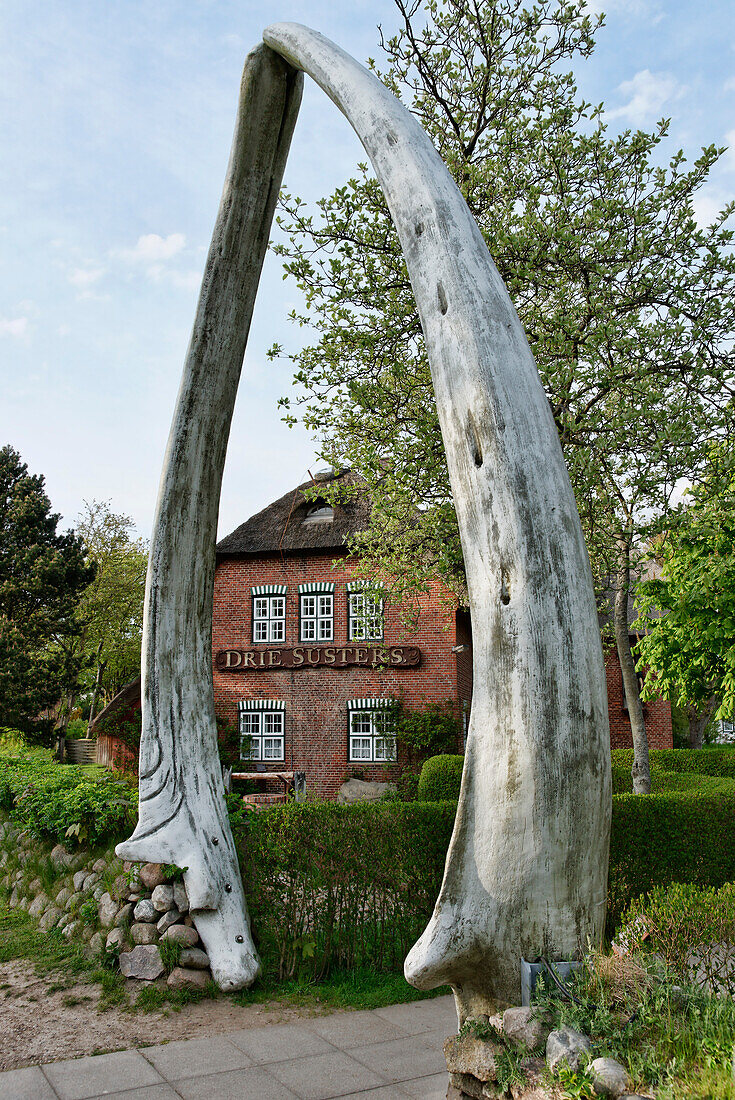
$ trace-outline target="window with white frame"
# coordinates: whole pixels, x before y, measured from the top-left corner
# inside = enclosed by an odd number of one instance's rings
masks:
[[[348,637],[350,641],[369,641],[382,640],[384,631],[383,618],[383,598],[376,594],[359,591],[349,591],[348,596]]]
[[[300,594],[300,641],[332,641],[334,637],[334,597],[332,593],[313,592]]]
[[[351,762],[392,762],[396,760],[395,711],[393,706],[382,700],[368,700],[353,700],[349,705],[349,758]]]
[[[256,710],[254,704],[240,704],[239,725],[241,752],[241,759],[266,762],[284,762],[284,709],[265,709],[270,705],[266,702]]]
[[[285,586],[264,586],[252,590],[253,602],[253,643],[281,642],[285,641],[286,593]]]

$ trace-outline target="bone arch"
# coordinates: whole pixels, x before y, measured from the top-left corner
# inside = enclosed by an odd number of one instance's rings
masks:
[[[541,953],[567,958],[603,934],[610,814],[610,783],[605,678],[589,564],[556,430],[522,327],[476,224],[440,157],[415,119],[375,77],[327,38],[299,24],[274,24],[246,61],[232,153],[202,287],[162,476],[149,568],[144,635],[140,821],[132,837],[117,849],[126,858],[168,861],[185,866],[193,916],[220,985],[232,989],[253,981],[258,968],[224,803],[217,757],[211,665],[211,616],[216,522],[226,443],[260,270],[301,94],[302,71],[313,77],[350,121],[372,161],[401,241],[425,337],[464,554],[473,626],[474,694],[461,793],[442,886],[433,917],[406,961],[406,978],[421,988],[451,983],[461,1019],[519,998],[519,957]],[[167,766],[174,780],[158,792],[157,775]]]

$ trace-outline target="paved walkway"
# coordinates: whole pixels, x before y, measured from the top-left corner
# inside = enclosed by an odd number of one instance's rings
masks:
[[[340,1097],[368,1100],[445,1100],[448,1080],[442,1050],[443,1040],[457,1029],[453,997],[446,997],[369,1011],[341,1012],[326,1016],[304,1018],[297,1023],[267,1026],[126,1051],[14,1070],[0,1074],[0,1100],[92,1100],[99,1097],[118,1100],[327,1100]]]

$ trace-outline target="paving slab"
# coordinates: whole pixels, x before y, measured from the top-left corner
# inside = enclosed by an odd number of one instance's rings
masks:
[[[300,1100],[300,1094],[293,1092],[274,1077],[265,1068],[259,1067],[225,1072],[206,1076],[200,1076],[176,1082],[176,1091],[181,1100]]]
[[[90,1100],[125,1090],[130,1090],[146,1086],[165,1083],[164,1079],[138,1051],[133,1050],[96,1056],[90,1056],[64,1062],[48,1064],[44,1067],[44,1071],[59,1100]]]
[[[386,1085],[386,1078],[357,1061],[344,1051],[271,1064],[268,1069],[275,1077],[292,1090],[302,1100],[327,1100]]]
[[[422,1031],[447,1029],[446,1036],[457,1032],[457,1017],[454,998],[451,994],[439,997],[408,1004],[393,1005],[373,1010],[372,1015],[398,1027],[403,1031],[410,1034],[417,1034]]]
[[[368,1067],[376,1067],[381,1075],[389,1081],[398,1083],[439,1073],[442,1069],[446,1070],[446,1064],[441,1046],[437,1047],[423,1039],[423,1035],[406,1037],[373,1045],[356,1047],[350,1050],[351,1057]]]
[[[322,1017],[314,1017],[303,1021],[302,1026],[310,1031],[314,1032],[339,1049],[346,1050],[362,1045],[368,1045],[406,1036],[407,1032],[399,1023],[378,1017],[374,1011],[341,1012]]]
[[[167,1084],[145,1086],[123,1091],[102,1094],[105,1100],[180,1100],[180,1096],[171,1085]]]
[[[39,1067],[31,1067],[0,1073],[0,1100],[56,1100],[56,1095]]]
[[[253,1064],[253,1060],[239,1047],[229,1041],[229,1037],[216,1035],[197,1039],[176,1041],[154,1047],[144,1048],[141,1053],[166,1080],[170,1081],[232,1070],[247,1068]]]
[[[315,1031],[295,1024],[285,1024],[248,1029],[227,1033],[227,1039],[241,1050],[257,1065],[290,1060],[335,1051],[335,1046]]]
[[[403,1093],[415,1100],[446,1100],[449,1081],[448,1073],[445,1066],[443,1072],[431,1076],[402,1083],[401,1088]]]

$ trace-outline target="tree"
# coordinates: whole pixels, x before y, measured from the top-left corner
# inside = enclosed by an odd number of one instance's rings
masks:
[[[639,665],[648,668],[643,694],[646,699],[662,692],[672,703],[685,709],[689,723],[689,742],[691,748],[701,748],[705,729],[713,716],[730,719],[735,712],[735,453],[730,446],[714,448],[706,478],[690,492],[691,503],[671,519],[667,530],[656,547],[656,555],[662,566],[662,576],[639,584],[637,597],[642,623],[647,632],[638,644]]]
[[[147,561],[147,546],[143,540],[129,537],[134,525],[130,517],[112,512],[108,502],[85,502],[85,509],[77,528],[84,545],[86,558],[96,569],[94,578],[82,595],[79,607],[79,619],[82,625],[81,642],[95,671],[94,683],[89,717],[91,722],[96,712],[100,693],[110,698],[140,672],[142,627]]]
[[[616,594],[615,636],[627,691],[635,749],[634,789],[650,790],[645,729],[625,616],[632,569],[652,516],[666,513],[675,485],[701,462],[702,445],[716,430],[731,386],[734,264],[730,251],[729,206],[707,229],[696,226],[692,202],[722,150],[709,146],[690,168],[678,152],[665,168],[655,164],[668,127],[663,120],[653,133],[608,134],[601,110],[579,100],[568,62],[593,50],[595,25],[582,4],[545,1],[527,10],[519,0],[427,0],[426,6],[395,0],[403,24],[395,37],[380,39],[389,67],[382,77],[394,93],[404,98],[436,144],[476,218],[523,321],[557,424],[601,593],[613,581]],[[464,567],[419,320],[401,253],[381,190],[364,165],[358,176],[320,202],[316,219],[297,198],[283,198],[289,244],[278,247],[305,298],[306,310],[293,319],[316,330],[319,341],[293,356],[301,397],[281,400],[287,422],[300,417],[320,438],[323,456],[336,466],[351,465],[363,475],[375,504],[371,526],[353,545],[368,572],[379,570],[395,577],[393,592],[401,601],[436,572],[462,593]]]
[[[82,591],[94,578],[95,566],[85,562],[81,540],[72,532],[57,534],[59,515],[52,512],[42,476],[29,474],[27,466],[12,447],[5,445],[0,452],[0,713],[4,724],[28,730],[38,727],[43,712],[54,707],[65,693],[76,688],[83,663],[76,644],[81,629],[75,614]]]

